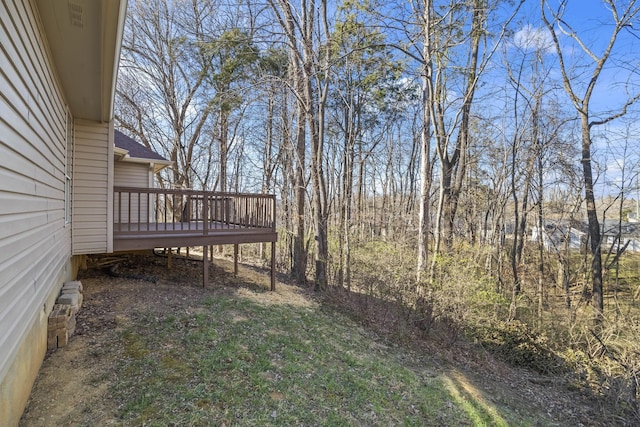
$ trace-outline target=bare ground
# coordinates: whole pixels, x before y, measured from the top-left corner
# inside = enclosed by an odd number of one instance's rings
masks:
[[[137,308],[153,306],[159,309],[177,312],[193,310],[193,302],[220,293],[232,293],[242,298],[250,298],[264,304],[318,305],[317,297],[303,289],[278,281],[276,292],[268,292],[269,278],[267,273],[258,269],[242,267],[238,278],[231,275],[232,265],[228,260],[215,259],[207,289],[200,288],[202,267],[199,261],[175,260],[172,269],[166,269],[166,258],[138,255],[119,259],[120,267],[116,272],[120,277],[114,277],[103,268],[91,268],[80,275],[85,289],[84,305],[78,314],[76,333],[65,348],[48,353],[35,384],[27,407],[20,422],[20,426],[97,426],[120,425],[117,400],[110,395],[110,386],[117,377],[116,361],[122,345],[117,331],[130,325],[130,316]],[[597,402],[592,396],[568,389],[562,381],[513,368],[471,347],[457,346],[453,349],[441,350],[428,348],[435,353],[428,356],[433,369],[438,370],[451,391],[484,403],[489,407],[507,408],[514,413],[539,414],[539,425],[582,426],[619,424],[616,419],[604,416]],[[408,350],[406,360],[408,368],[418,368],[424,354],[413,357]]]

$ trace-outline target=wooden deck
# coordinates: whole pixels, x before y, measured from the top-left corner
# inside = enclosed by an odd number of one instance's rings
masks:
[[[206,224],[202,222],[150,223],[141,224],[129,223],[114,223],[114,251],[124,251],[159,248],[198,246],[269,242],[277,242],[277,233],[273,230],[266,228],[239,226],[226,226],[217,222],[210,222]]]
[[[277,239],[275,212],[276,207],[275,196],[259,194],[222,193],[188,190],[173,190],[126,187],[114,187],[113,251],[125,251],[162,248],[200,246],[207,247],[215,245],[253,243],[272,243],[272,257],[271,261],[272,273],[271,286],[275,290],[275,243]],[[205,283],[207,282],[208,266],[205,249]]]

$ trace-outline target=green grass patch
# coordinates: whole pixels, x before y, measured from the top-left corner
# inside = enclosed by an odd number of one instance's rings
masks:
[[[463,391],[447,378],[433,374],[429,367],[415,368],[403,363],[404,351],[378,343],[369,333],[343,315],[329,309],[279,305],[264,306],[234,296],[217,296],[180,313],[138,312],[121,335],[123,349],[118,368],[120,374],[110,390],[120,401],[119,416],[124,424],[160,426],[169,425],[363,425],[529,425],[534,423],[520,417],[507,423],[492,405]]]

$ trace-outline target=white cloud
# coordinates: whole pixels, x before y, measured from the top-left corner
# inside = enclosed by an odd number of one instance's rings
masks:
[[[553,42],[551,35],[547,29],[543,27],[534,27],[528,23],[525,27],[516,32],[513,40],[516,47],[527,50],[537,50],[539,49],[547,53],[552,53],[554,49]]]

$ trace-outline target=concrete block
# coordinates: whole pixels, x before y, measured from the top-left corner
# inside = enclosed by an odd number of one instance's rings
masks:
[[[82,292],[82,285],[80,281],[66,282],[49,316],[47,328],[47,348],[52,349],[64,347],[68,344],[69,337],[74,334],[76,326],[76,319],[75,315],[79,309],[83,299]]]
[[[49,331],[47,334],[47,349],[53,349],[63,347],[67,345],[69,336],[65,327],[64,329],[60,329],[53,331]]]
[[[71,314],[71,305],[55,304],[49,316],[48,320],[49,324],[59,325],[60,326],[64,325],[67,321]]]
[[[68,335],[66,330],[57,335],[57,347],[60,348],[66,346],[68,343]]]
[[[75,331],[76,325],[76,316],[74,315],[72,315],[69,319],[66,325],[66,328],[67,334],[69,337],[73,335]]]
[[[78,293],[74,293],[72,294],[63,294],[59,296],[56,302],[59,304],[63,304],[73,306],[78,306]]]
[[[70,281],[64,283],[62,289],[65,290],[73,289],[77,290],[82,293],[83,291],[83,286],[81,282],[82,281]]]
[[[56,349],[57,347],[57,334],[52,334],[54,335],[48,334],[47,341],[47,349],[49,350]]]
[[[70,307],[68,304],[55,304],[49,317],[67,316],[69,315]]]

